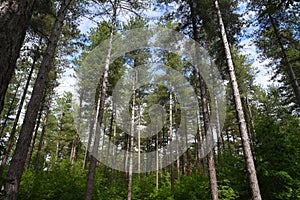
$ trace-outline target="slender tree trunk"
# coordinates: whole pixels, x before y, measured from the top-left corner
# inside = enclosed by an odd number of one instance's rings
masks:
[[[65,0],[61,6],[56,20],[53,28],[51,34],[47,48],[41,66],[37,79],[33,88],[33,92],[27,109],[15,151],[7,174],[7,180],[14,180],[14,184],[6,183],[5,188],[7,195],[6,199],[15,200],[17,197],[18,188],[21,180],[21,178],[24,168],[26,157],[32,136],[32,131],[33,131],[38,112],[46,85],[54,56],[57,45],[61,32],[63,25],[64,20],[71,2],[71,0]]]
[[[189,149],[187,148],[186,155],[186,160],[188,171],[188,176],[191,176],[192,174],[191,168],[192,170],[191,164],[189,152]],[[187,132],[185,132],[185,139],[186,145],[185,143],[186,147],[189,147],[188,146],[188,141]],[[186,121],[185,119],[184,122],[183,121],[185,128],[184,130],[187,130]]]
[[[15,89],[15,92],[12,98],[12,101],[11,101],[7,112],[6,113],[5,119],[3,124],[2,125],[1,134],[0,134],[2,138],[6,136],[6,134],[4,134],[4,132],[8,119],[9,121],[9,116],[10,116],[14,106],[15,102],[17,99],[16,97],[18,93],[19,88],[21,84],[21,82],[20,80]]]
[[[219,105],[216,97],[214,97],[215,110],[216,114],[216,124],[217,140],[218,154],[218,158],[221,154],[221,150],[222,138],[221,133],[222,135],[221,130],[220,122],[219,111]]]
[[[115,154],[116,150],[115,148],[116,140],[116,123],[114,119],[113,128],[113,142],[114,146],[113,144],[112,155],[112,167],[111,171],[112,169],[110,180],[110,188],[112,191],[114,178],[115,168],[114,170],[116,155],[115,157],[116,152]],[[113,102],[113,107],[112,105],[114,114],[116,117],[116,109],[114,104]]]
[[[19,57],[21,47],[24,40],[27,29],[32,15],[33,7],[35,0],[24,0],[20,1],[10,0],[2,0],[0,3],[0,39],[1,43],[0,50],[0,107],[0,113],[2,112],[4,104],[5,97],[9,83],[15,71],[17,58]]]
[[[102,123],[104,111],[104,107],[106,96],[107,87],[108,75],[109,68],[111,55],[113,37],[116,19],[117,5],[117,0],[114,0],[113,9],[112,24],[111,24],[109,41],[106,59],[105,63],[105,67],[104,71],[103,78],[101,85],[101,89],[98,100],[97,105],[95,122],[94,123],[94,137],[93,154],[91,157],[91,162],[88,176],[88,180],[86,188],[85,199],[86,200],[91,200],[92,198],[92,192],[93,188],[96,169],[96,167],[98,151],[100,136],[100,130],[102,126]]]
[[[56,144],[55,157],[53,164],[52,162],[53,166],[54,167],[59,160],[60,156],[60,147],[61,135],[62,127],[62,123],[60,120],[59,125],[59,131],[58,131]]]
[[[39,114],[36,125],[33,137],[31,146],[30,146],[28,154],[26,163],[26,167],[29,168],[30,166],[30,164],[34,148],[35,141],[38,133],[38,129],[39,129],[42,116],[43,110],[43,104],[40,109]]]
[[[134,71],[135,70],[134,80],[132,88],[132,100],[131,119],[131,127],[130,131],[131,131],[129,138],[130,136],[130,141],[129,166],[129,172],[128,191],[128,198],[126,199],[131,200],[132,198],[132,188],[133,170],[133,160],[134,142],[135,124],[135,117],[136,91],[135,92],[138,78],[137,75],[137,71],[135,67]]]
[[[92,120],[89,125],[89,129],[88,140],[85,152],[84,161],[83,169],[85,169],[83,170],[87,169],[87,165],[89,156],[90,145],[91,147],[92,136],[93,128],[94,120]]]
[[[70,159],[71,163],[74,164],[76,160],[77,148],[79,140],[79,136],[78,132],[77,133],[76,131],[75,138],[73,140],[72,145]],[[77,129],[77,131],[80,129],[79,125],[78,124],[77,128],[79,127],[79,129]]]
[[[274,30],[275,35],[277,39],[277,41],[280,47],[282,54],[284,60],[287,68],[286,70],[288,74],[291,84],[292,88],[293,88],[298,106],[300,106],[300,87],[295,74],[291,63],[288,56],[285,48],[283,44],[282,39],[277,27],[275,20],[272,16],[271,14],[268,14],[270,21]]]
[[[156,118],[155,133],[157,133],[155,137],[155,156],[156,162],[155,160],[156,168],[156,190],[158,190],[159,186],[159,154],[158,150],[159,142],[159,137],[157,124],[158,124],[157,120]]]
[[[170,138],[169,137],[170,144],[172,143],[173,133],[173,102],[172,87],[172,83],[170,79],[170,86],[169,103],[169,122],[170,120],[169,125],[169,136]],[[174,190],[174,186],[175,182],[174,177],[174,163],[172,162],[170,166],[171,167],[170,171],[171,169],[171,187],[172,191]],[[171,147],[170,149],[170,157],[172,160],[172,154],[173,149]]]
[[[246,103],[247,109],[249,113],[249,119],[251,127],[250,132],[249,130],[250,136],[249,134],[251,145],[252,148],[253,146],[253,140],[256,134],[254,121],[251,107],[249,101],[248,97],[246,95]]]
[[[36,157],[33,169],[34,169],[36,172],[39,168],[40,159],[42,154],[42,149],[44,141],[44,136],[46,131],[46,127],[48,122],[48,118],[50,111],[51,99],[50,97],[48,104],[46,108],[44,122],[43,120],[42,130],[40,135],[38,148]]]
[[[108,145],[105,161],[105,166],[104,166],[105,168],[103,178],[104,176],[103,185],[104,186],[106,185],[106,181],[105,179],[107,178],[108,168],[109,157],[110,149],[110,142],[108,144]],[[112,133],[113,133],[114,119],[114,110],[112,110],[111,117],[110,125],[109,130],[109,141],[110,141],[111,141]],[[104,149],[103,147],[102,149]]]
[[[5,153],[2,157],[0,169],[0,177],[2,177],[3,173],[4,170],[6,165],[7,159],[9,156],[14,143],[15,139],[14,135],[10,134],[8,141],[6,145],[7,146],[6,149]],[[11,113],[14,102],[15,104],[16,96],[20,85],[19,83],[17,87],[12,101],[6,115],[5,120],[2,126],[1,135],[1,137],[5,137],[4,131],[6,126],[6,124],[8,120],[9,116]]]
[[[140,105],[139,104],[138,111],[139,111],[138,116],[138,128],[137,132],[138,148],[138,179],[140,183],[141,173],[140,175],[141,171],[141,152],[140,137],[141,120],[141,115],[140,111],[141,111]]]
[[[213,140],[213,136],[211,131],[209,131],[209,121],[210,119],[208,105],[207,99],[206,88],[203,78],[202,78],[200,72],[199,74],[199,80],[201,96],[201,102],[204,120],[204,129],[206,137],[207,144],[211,143],[211,140]],[[210,183],[210,187],[212,200],[218,200],[218,189],[216,173],[215,167],[214,156],[214,148],[212,148],[208,154],[207,156],[208,160],[208,167]],[[191,9],[192,21],[193,28],[194,40],[198,42],[198,34],[196,17],[194,11],[194,6],[190,5]],[[196,57],[198,57],[199,59],[200,54],[200,50],[196,47]],[[209,147],[210,149],[210,145],[206,145]]]
[[[219,23],[220,28],[226,56],[227,62],[229,69],[230,76],[234,97],[237,114],[239,123],[239,127],[241,135],[242,142],[243,144],[243,148],[249,179],[253,197],[254,200],[261,200],[260,188],[259,187],[254,161],[251,150],[250,145],[246,122],[245,119],[239,91],[233,62],[228,41],[227,42],[227,37],[220,9],[218,0],[215,0],[215,5],[217,12]]]
[[[123,181],[125,185],[127,175],[128,163],[128,151],[130,147],[130,139],[129,135],[125,133],[126,135],[125,134],[126,146],[126,151],[124,151],[124,164],[123,177]]]
[[[230,130],[226,130],[227,144],[229,155],[232,155],[232,152],[230,138],[230,132],[229,134]]]
[[[209,120],[210,118],[208,110],[208,106],[206,90],[205,84],[202,77],[199,76],[200,80],[201,96],[202,107],[204,120],[204,129],[206,137],[207,144],[207,148],[210,148],[210,144],[213,139],[213,135],[211,131],[209,131],[210,127],[209,126]],[[208,160],[208,167],[210,183],[210,187],[212,200],[218,200],[218,188],[216,174],[214,158],[214,148],[212,148],[208,154],[207,156]]]
[[[203,149],[203,140],[201,126],[200,114],[200,110],[198,108],[196,112],[197,116],[197,142],[198,140],[197,147],[197,158],[199,162],[201,162],[203,172],[205,173],[205,169],[204,171],[206,164],[205,159],[203,159],[204,154]]]
[[[185,155],[184,153],[181,157],[181,167],[183,177],[185,174],[186,176],[185,162]]]
[[[175,125],[176,147],[176,162],[177,166],[176,164],[177,172],[177,180],[180,181],[180,160],[179,151],[178,153],[179,149],[179,135],[178,131],[179,121],[180,119],[177,118],[179,117],[177,105],[177,99],[175,95],[176,102],[175,100],[175,118],[176,122]]]
[[[158,190],[159,186],[159,173],[158,175],[159,169],[159,160],[158,145],[158,137],[157,128],[156,130],[156,134],[157,132],[155,143],[156,163],[156,190]]]
[[[78,119],[77,123],[76,134],[74,139],[72,143],[71,154],[70,159],[72,164],[74,164],[76,160],[77,147],[78,145],[80,132],[81,126],[82,111],[83,95],[83,91],[80,92],[79,100],[79,104]]]

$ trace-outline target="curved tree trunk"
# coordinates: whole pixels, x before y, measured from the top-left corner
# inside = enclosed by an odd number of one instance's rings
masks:
[[[14,180],[14,183],[5,183],[5,190],[7,194],[6,199],[12,200],[16,200],[19,186],[24,168],[27,153],[29,149],[30,143],[32,138],[32,134],[40,105],[43,98],[43,95],[46,88],[46,84],[55,54],[55,52],[61,33],[64,21],[69,7],[71,3],[71,0],[65,0],[59,9],[57,18],[52,29],[49,41],[35,84],[33,88],[33,92],[27,109],[16,147],[7,175],[7,180]]]
[[[228,65],[231,82],[234,95],[235,104],[239,123],[239,127],[243,145],[243,149],[249,178],[251,190],[252,190],[253,200],[262,200],[256,172],[254,161],[250,145],[249,137],[243,109],[237,81],[234,66],[231,55],[229,44],[228,42],[224,24],[219,6],[218,0],[215,0],[215,5],[217,12],[221,34],[223,42]]]

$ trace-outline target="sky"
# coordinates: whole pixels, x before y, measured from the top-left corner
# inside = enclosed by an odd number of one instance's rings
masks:
[[[257,49],[251,38],[243,37],[242,38],[239,44],[243,46],[240,53],[246,54],[251,61],[253,61],[252,66],[258,70],[257,76],[255,78],[255,83],[260,85],[265,88],[272,83],[270,82],[271,76],[267,70],[264,66],[270,61],[265,59],[264,61],[260,60]],[[74,93],[76,86],[76,79],[74,78],[75,72],[71,69],[67,69],[65,73],[63,73],[61,79],[59,80],[60,84],[56,90],[56,92],[59,96],[66,92],[70,92]],[[92,28],[97,26],[96,23],[87,18],[82,17],[80,23],[79,28],[81,32],[86,34]],[[146,11],[143,13],[148,19],[155,20],[162,16],[163,10],[154,10],[152,6],[152,10]],[[241,4],[239,12],[243,14],[243,18],[248,19],[252,19],[255,14],[251,12],[247,13],[245,8],[246,8],[245,4]],[[251,26],[246,29],[246,35],[252,35],[255,27]],[[124,22],[129,19],[129,15],[123,17],[119,17],[118,20]],[[177,7],[174,4],[173,7]],[[165,9],[167,8],[162,8]],[[245,31],[245,26],[244,29]]]

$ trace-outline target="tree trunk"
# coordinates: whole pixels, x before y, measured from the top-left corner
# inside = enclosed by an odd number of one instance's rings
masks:
[[[124,151],[124,162],[123,177],[123,181],[125,185],[127,175],[128,163],[128,152],[130,145],[130,136],[129,138],[128,134],[125,133],[126,149],[126,151]]]
[[[130,139],[130,147],[129,168],[129,172],[128,191],[128,198],[126,199],[131,200],[132,198],[132,189],[133,163],[133,158],[134,142],[135,124],[135,113],[136,95],[136,91],[135,93],[138,78],[137,77],[137,71],[135,67],[134,71],[135,70],[134,80],[132,88],[132,100],[131,119],[131,127],[130,132],[131,132],[129,137]]]
[[[282,39],[276,25],[276,23],[274,19],[271,14],[268,14],[270,21],[274,30],[275,34],[276,37],[282,53],[283,58],[287,67],[286,71],[287,71],[291,84],[292,88],[293,88],[298,106],[300,106],[300,87],[295,74],[292,66],[283,44],[282,41]]]
[[[112,148],[113,148],[112,151],[112,167],[111,171],[112,169],[110,180],[110,189],[112,193],[112,191],[114,178],[115,168],[114,170],[115,160],[115,156],[117,149],[115,149],[116,139],[116,123],[114,120],[113,127],[113,144],[114,144]],[[116,117],[116,109],[114,104],[113,102],[113,106],[112,104],[114,114]]]
[[[202,171],[205,173],[206,172],[205,169],[206,164],[205,159],[203,159],[204,154],[203,149],[203,139],[201,127],[200,111],[198,108],[196,112],[197,118],[197,142],[198,140],[197,147],[197,158],[199,162],[200,162],[202,167]]]
[[[26,164],[25,166],[28,168],[30,167],[31,160],[34,148],[36,138],[38,133],[38,129],[39,129],[42,116],[43,110],[43,104],[40,109],[38,118],[36,124],[36,125],[33,136],[32,143],[30,146],[28,153]]]
[[[172,83],[170,79],[170,85],[169,102],[169,133],[169,138],[170,144],[172,143],[173,133],[173,102],[172,87]],[[172,191],[174,190],[174,186],[175,182],[174,177],[174,165],[173,161],[170,165],[171,175],[171,187]],[[170,159],[174,158],[172,156],[173,150],[170,146]]]
[[[76,134],[74,139],[72,143],[71,153],[70,158],[72,164],[74,164],[76,160],[76,156],[77,148],[79,140],[80,131],[81,127],[82,110],[83,96],[83,91],[81,91],[79,98],[79,104],[78,119],[77,123]]]
[[[78,131],[75,135],[75,137],[72,143],[71,153],[70,158],[71,163],[74,164],[76,160],[77,148],[79,140],[79,135]],[[77,131],[80,129],[79,124],[77,127]]]
[[[60,149],[61,135],[62,127],[62,123],[60,120],[59,125],[59,130],[57,134],[56,148],[55,153],[54,159],[52,165],[53,169],[55,166],[55,164],[59,162],[60,154]]]
[[[105,168],[103,178],[104,176],[103,184],[103,188],[106,184],[106,180],[108,171],[108,165],[109,159],[110,149],[111,147],[110,142],[108,144],[106,156],[105,161],[105,166],[104,166]],[[112,110],[110,124],[109,131],[108,135],[109,133],[109,142],[110,140],[111,142],[112,132],[113,134],[114,120],[114,110]],[[104,149],[103,147],[102,149]],[[103,143],[104,145],[104,142]]]
[[[210,119],[208,106],[206,88],[203,78],[202,78],[200,72],[199,74],[199,80],[202,110],[204,119],[204,129],[208,148],[210,148],[210,145],[213,135],[211,131],[209,133],[209,123]],[[218,189],[216,173],[215,167],[214,156],[214,148],[212,148],[208,154],[207,156],[208,160],[208,169],[209,173],[210,187],[212,200],[218,200]],[[191,9],[192,20],[193,30],[194,40],[198,42],[198,34],[196,18],[193,5],[190,5]],[[196,47],[196,55],[197,59],[200,55],[200,50]]]
[[[71,0],[65,0],[58,11],[58,15],[51,33],[48,45],[41,65],[40,70],[33,88],[33,92],[27,109],[15,151],[7,174],[7,180],[14,180],[13,184],[7,182],[5,186],[5,190],[7,193],[7,199],[14,200],[17,198],[18,189],[23,171],[27,153],[29,148],[32,137],[32,133],[41,103],[46,86],[46,83],[48,79],[48,75],[50,71],[58,41],[60,36],[63,25],[64,20],[71,2]]]
[[[175,134],[176,140],[176,160],[177,176],[177,180],[180,181],[180,163],[179,146],[179,135],[178,131],[179,125],[179,115],[177,105],[177,99],[175,94],[175,121],[176,121],[175,126],[175,132],[176,136]],[[187,140],[186,141],[187,143]]]
[[[156,190],[158,190],[159,186],[159,173],[158,175],[159,169],[159,161],[158,146],[158,138],[159,140],[157,130],[157,128],[155,133],[157,133],[156,138],[155,144],[156,162]]]
[[[139,111],[138,116],[138,128],[137,132],[138,148],[138,179],[140,183],[141,173],[140,175],[141,171],[141,149],[140,140],[141,142],[140,135],[141,119],[141,115],[140,110],[141,112],[140,104],[138,110]]]
[[[16,97],[18,93],[19,88],[21,84],[21,80],[20,80],[15,89],[15,92],[13,96],[8,109],[6,113],[6,115],[4,121],[2,125],[1,134],[0,133],[1,137],[2,138],[6,136],[6,134],[4,134],[4,132],[8,119],[9,121],[9,116],[10,116],[14,106],[15,102],[17,98]]]
[[[20,1],[10,0],[2,0],[0,3],[0,42],[1,40],[0,49],[0,109],[0,113],[3,111],[4,101],[8,86],[13,75],[16,67],[16,61],[19,56],[21,47],[24,40],[27,29],[32,15],[33,7],[35,0],[24,0]]]
[[[86,188],[85,199],[86,200],[91,200],[92,198],[92,192],[93,188],[96,169],[96,167],[98,151],[100,136],[100,131],[102,124],[104,110],[104,106],[106,97],[107,85],[109,68],[111,55],[113,37],[116,19],[117,4],[117,0],[115,0],[113,6],[113,11],[112,22],[110,30],[109,44],[106,57],[105,66],[102,83],[101,84],[101,89],[98,100],[97,104],[96,115],[94,123],[94,137],[93,154],[91,157],[91,162],[88,176],[88,180]]]
[[[252,149],[254,144],[254,143],[253,139],[254,140],[256,134],[254,121],[251,107],[249,101],[248,97],[246,95],[245,101],[246,99],[246,104],[249,115],[249,119],[251,127],[251,129],[249,128],[250,129],[249,134],[250,141],[251,147]],[[255,159],[255,154],[254,157]]]
[[[218,155],[219,158],[221,155],[221,144],[224,145],[223,142],[221,134],[222,134],[221,129],[220,120],[219,111],[219,107],[218,102],[216,97],[214,97],[215,110],[216,114],[216,125],[217,139]]]
[[[209,131],[210,127],[209,123],[210,115],[209,117],[208,106],[207,97],[205,84],[203,79],[200,74],[199,76],[200,82],[201,98],[202,108],[204,120],[204,129],[206,137],[207,144],[207,148],[210,148],[210,144],[213,139],[213,135],[211,131]],[[208,160],[208,167],[210,183],[210,187],[212,200],[218,200],[218,189],[216,173],[215,167],[214,156],[214,148],[212,148],[208,154],[207,156]]]
[[[92,120],[89,125],[89,129],[88,140],[87,145],[85,151],[84,161],[83,168],[84,170],[87,169],[87,165],[89,156],[89,152],[91,144],[92,139],[92,135],[94,120]]]
[[[33,168],[36,172],[39,168],[40,159],[42,154],[42,149],[44,141],[44,136],[46,131],[46,127],[48,122],[48,118],[50,111],[51,99],[50,99],[47,106],[45,113],[46,113],[45,116],[42,127],[41,135],[40,135],[38,148],[36,157],[35,162]]]
[[[219,6],[218,0],[215,0],[215,5],[217,12],[221,34],[224,46],[227,62],[229,68],[229,72],[233,91],[238,120],[239,122],[239,127],[241,135],[241,137],[243,145],[243,150],[245,158],[247,169],[248,174],[253,197],[254,200],[261,200],[262,198],[261,197],[260,190],[256,173],[255,165],[250,146],[249,138],[247,130],[247,126],[245,120],[244,113],[241,101],[241,99],[236,78],[236,76],[233,61],[231,55],[229,44],[227,40],[227,37],[221,13]]]

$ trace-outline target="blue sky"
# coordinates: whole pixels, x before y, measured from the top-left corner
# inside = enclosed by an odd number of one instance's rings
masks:
[[[248,55],[249,59],[253,61],[252,66],[260,71],[257,75],[255,80],[257,84],[259,84],[265,88],[270,84],[271,84],[270,80],[271,76],[268,72],[264,65],[270,61],[268,60],[261,61],[257,52],[257,49],[253,42],[251,38],[243,37],[242,38],[240,43],[243,47],[241,51],[244,54]],[[76,78],[72,77],[75,71],[67,69],[60,80],[60,86],[56,90],[59,96],[65,91],[69,91],[73,93],[75,91],[76,83]],[[162,9],[156,11],[152,5],[150,10],[146,10],[142,13],[143,17],[153,21],[159,19],[162,15],[164,11],[169,9],[165,7]],[[97,26],[97,24],[88,18],[82,17],[80,23],[79,28],[82,33],[88,33],[90,29]],[[245,7],[246,9],[246,2],[240,5],[239,12],[243,14],[243,18],[247,19],[251,19],[255,16],[253,12],[246,12]],[[123,12],[124,16],[119,16],[118,19],[119,21],[126,22],[130,18],[130,14]],[[251,26],[247,28],[245,27],[242,28],[246,31],[246,35],[253,35],[253,31],[255,30],[255,27]],[[175,4],[171,6],[174,8],[178,6]]]

